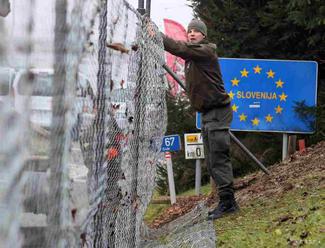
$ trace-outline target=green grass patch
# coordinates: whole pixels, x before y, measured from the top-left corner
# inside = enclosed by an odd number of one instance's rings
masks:
[[[211,184],[206,184],[208,185],[203,185],[200,189],[200,194],[205,195],[209,195],[211,192]],[[191,189],[189,190],[184,192],[178,195],[179,196],[194,196],[195,194],[195,189]]]
[[[158,216],[166,209],[172,205],[168,204],[156,204],[150,203],[147,208],[144,217],[144,221],[147,223],[152,223],[154,219]],[[157,190],[154,190],[153,192],[152,199],[154,200],[159,198],[160,196]]]
[[[170,204],[149,204],[149,205],[144,216],[144,221],[147,223],[152,223],[155,218],[160,215],[163,211],[169,207],[170,207]]]
[[[217,236],[217,247],[275,247],[296,247],[300,246],[309,247],[324,247],[325,243],[325,213],[324,209],[325,203],[325,189],[315,189],[311,192],[306,189],[298,189],[290,192],[280,197],[271,199],[258,200],[251,202],[248,206],[243,206],[240,212],[215,221],[215,225]]]

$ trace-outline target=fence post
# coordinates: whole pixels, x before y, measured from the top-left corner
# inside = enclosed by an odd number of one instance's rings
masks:
[[[69,106],[68,106],[66,97],[68,84],[67,77],[67,62],[66,58],[68,30],[67,23],[67,0],[56,0],[55,7],[55,13],[56,17],[55,26],[55,55],[54,74],[52,116],[52,126],[50,140],[50,191],[49,193],[50,197],[49,202],[51,209],[48,214],[47,247],[74,247],[75,243],[72,238],[73,235],[69,234],[71,226],[71,218],[69,206],[68,169],[67,159],[68,149],[67,140],[69,136],[66,124],[69,121],[66,116],[66,112]]]

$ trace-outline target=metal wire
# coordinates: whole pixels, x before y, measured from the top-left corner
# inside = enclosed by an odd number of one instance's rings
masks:
[[[18,1],[11,5],[11,14],[0,20],[1,42],[0,84],[0,92],[4,92],[8,83],[9,89],[8,94],[0,95],[0,137],[2,141],[0,148],[0,243],[13,247],[30,246],[67,247],[143,247],[143,217],[148,206],[155,186],[156,164],[161,157],[160,148],[167,121],[165,95],[166,87],[162,65],[164,58],[163,44],[160,35],[153,37],[147,31],[147,21],[126,0],[48,0],[32,0],[28,1]],[[203,232],[198,227],[193,229],[193,237]],[[176,244],[193,240],[187,236]],[[158,34],[158,28],[153,24],[154,31]]]

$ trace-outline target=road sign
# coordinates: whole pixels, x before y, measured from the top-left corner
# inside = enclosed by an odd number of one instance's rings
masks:
[[[184,134],[185,146],[185,158],[188,159],[204,159],[204,154],[203,141],[201,133],[190,133],[188,134]]]
[[[220,64],[226,89],[229,95],[232,99],[232,108],[234,115],[233,121],[231,127],[232,130],[263,131],[303,133],[312,133],[315,129],[313,123],[316,117],[309,115],[306,119],[302,119],[295,110],[297,103],[303,103],[309,107],[316,106],[317,76],[317,63],[313,61],[296,61],[274,60],[238,59],[221,59]]]
[[[317,78],[317,73],[318,67],[316,62],[312,61],[261,60],[253,59],[232,59],[220,58],[220,64],[224,82],[227,91],[232,100],[231,104],[234,116],[231,126],[231,130],[237,131],[259,131],[274,132],[297,133],[311,133],[315,131],[315,117],[311,114],[303,116],[295,110],[299,104],[306,107],[312,107],[316,106]],[[197,128],[201,129],[200,114],[197,118]]]
[[[196,112],[196,127],[197,129],[201,129],[201,113],[200,112]]]
[[[161,152],[174,151],[179,151],[181,149],[181,145],[180,136],[178,135],[170,135],[168,136],[164,136],[163,139],[161,148]]]

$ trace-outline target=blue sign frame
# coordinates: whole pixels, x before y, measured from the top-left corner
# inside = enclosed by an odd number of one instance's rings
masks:
[[[181,149],[181,143],[180,136],[178,135],[167,135],[169,136],[164,136],[162,142],[161,148],[161,152],[165,152],[178,151]]]
[[[317,82],[318,66],[315,61],[270,60],[246,59],[240,59],[220,58],[220,65],[226,90],[232,100],[233,120],[231,126],[231,130],[236,131],[254,131],[273,132],[296,133],[313,133],[315,130],[315,116],[310,115],[302,118],[295,110],[299,103],[309,107],[313,107],[317,105]],[[198,113],[196,120],[197,128],[201,129],[201,117]]]
[[[196,127],[197,129],[201,129],[201,113],[200,112],[196,112]]]

